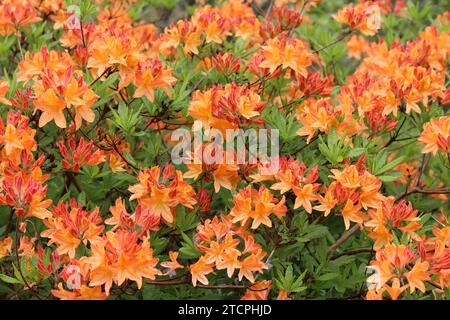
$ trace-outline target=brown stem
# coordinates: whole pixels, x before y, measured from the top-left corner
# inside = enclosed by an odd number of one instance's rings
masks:
[[[40,299],[42,300],[44,298],[37,292],[36,292],[34,288],[28,283],[23,274],[21,267],[20,259],[19,254],[19,245],[18,247],[19,239],[19,232],[20,218],[17,219],[15,234],[15,244],[14,248],[16,261],[17,265],[17,269],[22,279],[22,281],[32,294],[36,296]]]
[[[357,254],[362,253],[370,253],[373,251],[372,248],[358,248],[354,249],[351,249],[335,255],[330,259],[333,260],[337,259],[340,257],[344,256]]]
[[[73,172],[68,171],[67,170],[66,175],[72,184],[73,183],[79,193],[81,193],[83,191],[80,184],[75,175]]]
[[[107,140],[110,141],[111,144],[114,151],[119,155],[121,159],[125,162],[131,167],[134,169],[139,171],[140,169],[129,162],[123,155],[118,148],[114,141],[114,139],[108,136]]]
[[[349,31],[342,33],[337,39],[328,44],[321,48],[317,50],[312,51],[317,54],[318,53],[332,46],[333,45],[338,43],[344,39],[352,33],[354,31]]]
[[[429,189],[422,189],[419,187],[414,187],[409,190],[405,192],[400,193],[396,198],[395,200],[397,201],[403,199],[403,198],[412,194],[418,193],[421,194],[450,194],[450,188]]]
[[[430,158],[429,154],[425,154],[423,157],[422,164],[420,171],[415,184],[415,187],[419,187],[420,186],[420,182],[423,175],[425,171],[428,164]]]
[[[84,34],[83,23],[81,18],[80,21],[80,28],[81,36],[84,49],[85,48],[87,47]]]
[[[400,132],[403,126],[404,125],[406,120],[406,115],[405,117],[400,125],[398,130],[394,133],[390,139],[383,147],[384,148],[386,148],[396,141],[397,141],[397,139],[400,134]]]
[[[328,252],[329,255],[335,251],[347,240],[354,234],[360,230],[360,226],[357,224],[356,224],[342,235],[334,244],[329,247],[327,252]]]
[[[80,128],[76,131],[79,131],[82,135],[83,137],[89,141],[92,141],[94,145],[95,146],[101,150],[106,151],[111,151],[111,148],[106,148],[98,144],[94,139],[90,138],[88,134],[81,129],[83,128]],[[74,124],[75,124],[75,120],[74,116],[70,110],[68,108],[67,110],[69,116]]]

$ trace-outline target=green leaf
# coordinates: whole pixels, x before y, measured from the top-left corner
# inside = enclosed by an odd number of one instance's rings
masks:
[[[23,283],[19,280],[15,278],[2,274],[0,274],[0,280],[1,280],[6,283],[13,284],[21,284]]]
[[[183,247],[179,250],[182,256],[186,258],[197,258],[201,256],[202,254],[196,247],[192,240],[185,233],[181,233],[182,237],[184,241],[183,243]]]
[[[340,276],[339,275],[338,273],[327,273],[325,274],[324,274],[316,278],[316,280],[321,281],[327,281],[335,279]]]

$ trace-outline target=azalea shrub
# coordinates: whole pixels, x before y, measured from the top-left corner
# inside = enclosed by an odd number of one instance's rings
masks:
[[[449,103],[450,8],[447,1],[423,1],[379,0],[372,1],[264,0],[183,1],[169,0],[1,0],[0,9],[0,297],[6,299],[326,299],[450,299],[450,118]],[[243,144],[228,144],[230,129],[244,134]],[[252,136],[258,136],[258,148],[253,148]],[[263,157],[264,149],[276,150]]]

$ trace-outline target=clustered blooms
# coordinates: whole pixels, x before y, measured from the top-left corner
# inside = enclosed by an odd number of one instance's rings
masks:
[[[238,277],[240,282],[244,277],[253,283],[255,279],[253,272],[260,272],[268,268],[267,264],[263,259],[266,255],[261,246],[255,242],[254,237],[244,228],[236,226],[229,217],[221,215],[219,219],[216,215],[213,220],[206,220],[203,225],[198,225],[196,237],[198,240],[196,245],[203,254],[199,260],[190,266],[190,270],[192,275],[192,282],[195,287],[197,281],[207,285],[209,282],[206,275],[213,272],[214,268],[218,270],[222,270],[226,269],[227,275],[230,279],[237,268],[239,270]],[[240,250],[237,248],[243,243],[244,248]]]
[[[61,162],[61,166],[66,170],[72,170],[75,174],[79,171],[82,165],[96,165],[100,163],[105,161],[105,157],[100,150],[95,150],[93,145],[93,141],[87,142],[81,138],[78,143],[73,140],[62,142],[57,143],[61,155],[64,159]],[[65,143],[67,143],[69,147],[69,150],[66,146]]]
[[[219,130],[224,133],[226,129],[232,129],[263,121],[262,119],[252,119],[259,116],[266,105],[255,91],[244,86],[238,86],[234,82],[223,87],[219,85],[204,92],[195,91],[188,111],[188,115],[199,121],[205,129],[214,128]],[[199,129],[195,127],[192,129],[196,130]],[[226,134],[222,135],[226,138]]]
[[[278,203],[278,200],[274,198],[270,191],[263,186],[262,185],[258,191],[249,187],[241,189],[238,194],[234,198],[234,207],[231,209],[230,214],[233,218],[232,223],[240,222],[243,226],[247,224],[248,221],[252,221],[251,225],[251,229],[257,229],[262,224],[272,228],[272,223],[269,217],[272,213],[280,219],[283,217],[287,210],[286,206],[284,205],[285,201],[284,196]]]
[[[129,191],[132,193],[130,200],[138,199],[138,204],[149,210],[152,215],[162,218],[164,222],[171,223],[174,221],[172,210],[180,204],[184,206],[192,209],[196,202],[195,197],[195,190],[188,183],[183,180],[182,172],[174,169],[172,165],[166,165],[161,176],[161,171],[160,167],[153,167],[144,171],[140,172],[138,176],[139,184],[134,185],[129,187]]]
[[[431,119],[430,122],[424,125],[424,129],[421,135],[418,139],[421,143],[426,144],[422,151],[422,153],[430,153],[436,155],[439,150],[446,154],[450,154],[450,116],[443,116],[437,119]]]
[[[38,10],[39,6],[37,1],[31,0],[4,0],[0,5],[0,36],[8,36],[14,34],[20,34],[21,30],[41,20]]]
[[[434,24],[423,29],[414,40],[382,38],[383,16],[405,17],[409,6],[402,1],[359,1],[339,9],[331,20],[342,29],[335,41],[321,48],[305,30],[313,29],[318,0],[220,1],[215,7],[197,0],[192,16],[171,23],[161,30],[152,23],[134,21],[129,13],[135,1],[96,1],[91,20],[72,11],[64,0],[3,0],[0,5],[0,40],[14,38],[9,71],[13,76],[0,79],[0,105],[4,116],[0,121],[0,263],[13,264],[14,270],[7,278],[13,284],[27,289],[25,295],[37,295],[45,282],[49,295],[59,299],[105,299],[155,285],[189,285],[191,291],[199,288],[235,288],[242,299],[293,299],[315,281],[324,266],[347,254],[371,254],[360,269],[367,270],[367,292],[359,291],[359,297],[369,299],[395,299],[425,295],[442,298],[450,287],[450,233],[448,208],[450,153],[449,78],[447,66],[450,53],[450,12],[438,16]],[[226,134],[228,130],[282,131],[280,154],[271,156],[280,163],[277,172],[266,171],[268,163],[258,158],[260,150],[225,150],[215,148],[215,133],[220,132],[226,143],[234,139]],[[182,127],[207,136],[188,151],[186,164],[172,165],[170,132]],[[336,44],[347,50],[346,61],[353,70],[345,79],[325,52]],[[52,40],[36,47],[28,33],[40,26],[51,29]],[[369,243],[371,248],[347,247],[348,251],[339,248],[360,229],[364,234],[354,243]],[[412,140],[415,149],[406,153],[402,144],[394,149],[391,145]],[[313,226],[320,235],[297,236]],[[244,151],[250,151],[249,162],[240,162]],[[303,262],[303,250],[314,262]],[[266,15],[258,13],[268,4]]]
[[[42,127],[53,120],[59,128],[66,128],[67,124],[64,112],[67,108],[70,117],[74,119],[76,128],[80,128],[82,123],[83,119],[88,122],[93,122],[95,118],[95,114],[92,108],[98,97],[88,86],[81,75],[80,70],[77,70],[75,63],[72,58],[67,52],[49,51],[44,46],[39,52],[31,54],[26,53],[25,58],[19,63],[18,81],[22,81],[27,82],[32,80],[35,99],[32,101],[35,107],[34,112],[41,111],[39,119],[39,126]],[[70,107],[73,107],[74,114],[70,111]]]
[[[369,1],[363,1],[355,5],[351,4],[348,6],[338,11],[338,12],[334,17],[338,22],[344,24],[348,26],[350,30],[358,30],[363,34],[368,36],[372,36],[376,34],[378,30],[381,26],[380,6]]]

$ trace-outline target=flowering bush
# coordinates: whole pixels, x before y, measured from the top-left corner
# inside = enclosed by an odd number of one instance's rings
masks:
[[[0,297],[11,299],[368,299],[450,299],[450,120],[449,103],[450,12],[444,12],[446,1],[322,1],[314,0],[228,1],[80,0],[1,0],[0,11]],[[238,131],[237,143],[228,135]]]

